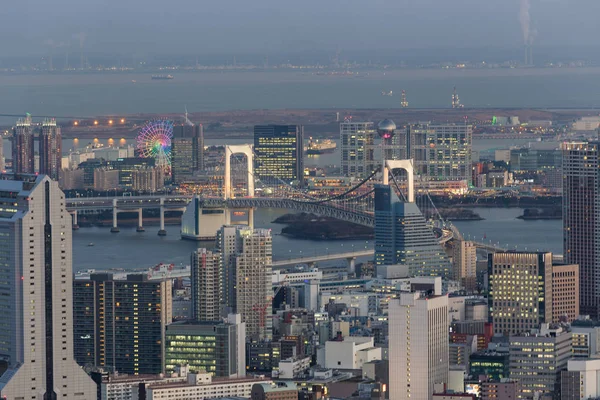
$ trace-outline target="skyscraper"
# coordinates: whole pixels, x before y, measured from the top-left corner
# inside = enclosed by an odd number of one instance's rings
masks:
[[[600,316],[599,302],[600,298],[600,233],[597,228],[600,223],[600,165],[599,161],[600,153],[600,142],[563,143],[563,233],[564,247],[563,251],[566,264],[579,264],[580,292],[580,313],[596,317]]]
[[[386,265],[403,264],[408,266],[411,276],[441,276],[448,279],[451,275],[451,264],[444,250],[438,242],[415,202],[401,202],[390,185],[375,185],[375,265]]]
[[[57,126],[55,119],[47,119],[42,123],[39,143],[40,165],[39,173],[48,175],[54,180],[58,180],[62,162],[62,141],[61,130],[59,126]]]
[[[3,206],[0,215],[0,272],[0,307],[2,314],[0,321],[0,362],[9,367],[0,378],[0,399],[90,399],[96,397],[96,385],[75,362],[73,352],[73,339],[72,234],[70,216],[64,206],[64,194],[58,187],[58,183],[45,176],[32,177],[21,180],[0,180],[0,202]]]
[[[255,176],[264,182],[277,184],[281,181],[289,184],[293,182],[297,182],[301,185],[304,179],[303,148],[303,143],[304,127],[300,125],[256,125],[254,128],[254,150],[255,154],[254,161],[255,165],[254,168]]]
[[[134,374],[157,374],[163,372],[164,360],[165,326],[172,322],[172,280],[149,280],[146,274],[128,274],[125,279],[114,279],[113,274],[99,273],[91,275],[89,279],[75,279],[74,286],[73,307],[75,311],[74,318],[75,326],[74,330],[75,358],[80,365],[89,365],[107,368],[121,373]]]
[[[488,261],[489,291],[488,299],[490,321],[493,322],[494,333],[509,335],[515,335],[522,334],[536,328],[542,323],[552,322],[552,253],[504,252],[489,254]]]
[[[236,262],[238,254],[242,253],[243,249],[243,242],[241,232],[246,231],[252,231],[248,226],[224,225],[217,231],[216,246],[216,251],[220,252],[222,269],[221,277],[222,281],[222,289],[223,315],[230,313],[237,313],[237,273]]]
[[[220,317],[222,291],[221,284],[222,282],[221,253],[209,251],[205,248],[201,248],[191,254],[191,279],[192,301],[192,315],[195,320],[200,321],[217,321]]]
[[[31,115],[27,114],[25,118],[19,119],[13,129],[12,152],[13,165],[12,169],[15,174],[31,174],[35,173],[34,154],[34,133],[32,123]]]
[[[272,311],[272,242],[271,231],[267,229],[255,229],[253,230],[239,230],[242,240],[243,251],[236,257],[236,268],[237,272],[236,283],[236,313],[241,314],[242,321],[246,323],[247,336],[254,340],[272,339],[272,321],[271,317]]]
[[[443,124],[421,123],[408,125],[405,131],[397,130],[393,143],[398,146],[397,154],[399,159],[413,159],[415,174],[419,175],[422,180],[447,181],[465,180],[471,184],[472,140],[472,126],[465,124]]]
[[[448,382],[449,361],[448,310],[448,297],[425,294],[421,292],[409,293],[400,293],[399,298],[390,300],[389,307],[389,362],[390,384],[390,399],[430,399],[433,392],[434,384]]]
[[[346,120],[340,124],[341,156],[341,173],[346,176],[364,178],[370,175],[375,168],[374,155],[374,139],[376,132],[373,122],[354,122],[350,120]]]
[[[474,242],[470,241],[458,240],[454,243],[452,260],[453,266],[454,279],[460,282],[463,287],[468,291],[473,291],[476,289],[477,281],[476,267],[477,259],[476,248]]]
[[[196,171],[202,171],[204,168],[204,147],[203,126],[199,124],[197,125],[175,125],[173,128],[173,137],[171,143],[171,153],[172,165],[171,163],[172,178],[175,183],[183,182],[190,179]]]

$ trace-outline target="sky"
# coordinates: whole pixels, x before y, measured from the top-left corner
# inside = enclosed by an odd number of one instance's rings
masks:
[[[153,54],[186,53],[269,53],[319,50],[332,51],[336,49],[377,50],[488,47],[516,48],[524,44],[520,19],[523,0],[17,0],[0,9],[0,56],[29,55],[47,51],[51,48],[78,50],[80,45],[88,52]],[[529,0],[529,21],[535,44],[541,46],[595,46],[600,36],[600,25],[597,21],[600,10],[600,0]]]

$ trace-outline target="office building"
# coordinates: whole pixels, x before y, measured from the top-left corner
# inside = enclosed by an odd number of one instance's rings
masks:
[[[553,265],[552,270],[552,322],[571,322],[578,318],[579,314],[579,265]]]
[[[254,127],[254,171],[257,178],[266,183],[277,184],[284,182],[288,184],[295,183],[303,185],[304,175],[303,152],[304,147],[303,143],[304,127],[300,125],[258,125]]]
[[[555,169],[560,171],[562,168],[562,152],[558,149],[536,149],[525,147],[527,148],[515,149],[511,149],[509,157],[510,167],[510,171],[523,171],[536,172],[544,170],[550,170]]]
[[[518,381],[505,378],[499,381],[485,381],[480,383],[481,396],[481,400],[517,400],[521,391],[521,387]]]
[[[461,241],[455,241],[452,258],[453,272],[454,280],[459,281],[464,288],[469,292],[473,292],[476,288],[477,284],[477,276],[476,272],[477,257],[475,244],[471,241],[459,240]]]
[[[466,181],[471,185],[472,141],[472,126],[465,124],[436,124],[428,122],[408,125],[405,132],[398,131],[395,137],[397,148],[398,159],[412,159],[416,174],[424,181]]]
[[[487,350],[475,353],[470,355],[469,364],[469,374],[475,379],[483,375],[484,376],[491,380],[498,381],[509,377],[510,370],[509,355],[508,353],[502,353],[490,350]]]
[[[358,178],[367,178],[376,168],[374,157],[374,140],[376,133],[375,125],[371,122],[354,122],[350,120],[346,120],[340,124],[341,160],[341,175]]]
[[[222,270],[221,276],[222,280],[222,300],[224,313],[235,313],[237,305],[237,274],[236,261],[238,254],[242,253],[243,249],[242,231],[251,231],[251,227],[239,225],[223,225],[217,232],[215,247],[215,251],[219,252],[221,256]]]
[[[171,141],[171,167],[172,179],[174,183],[179,183],[188,181],[193,177],[194,173],[204,170],[204,142],[203,127],[200,123],[196,125],[175,125],[173,128],[173,137]]]
[[[348,336],[343,338],[340,336],[333,340],[327,341],[325,345],[325,368],[336,369],[340,369],[361,370],[364,363],[382,359],[382,349],[374,346],[374,337],[368,337]]]
[[[566,400],[595,399],[600,398],[600,359],[586,359],[578,360],[572,359],[568,361],[567,370],[561,371],[561,385],[560,400]]]
[[[419,292],[411,293],[400,293],[399,299],[390,299],[389,310],[389,360],[390,382],[390,399],[429,399],[433,393],[434,383],[448,383],[449,360],[448,321],[448,296],[427,295]]]
[[[99,273],[93,274],[87,279],[75,279],[74,284],[73,306],[75,326],[74,330],[75,358],[80,365],[101,367],[114,372],[130,374],[155,374],[164,372],[164,349],[166,325],[172,322],[172,283],[170,279],[156,280],[149,280],[147,274],[129,274],[123,279],[114,279],[112,274]]]
[[[32,123],[32,119],[30,114],[27,114],[25,118],[19,119],[13,129],[12,142],[12,169],[15,174],[31,174],[35,173],[34,148],[34,127]]]
[[[270,372],[277,367],[281,359],[281,342],[265,341],[251,341],[246,343],[246,360],[247,370],[250,372]]]
[[[119,170],[119,186],[125,189],[131,189],[133,185],[133,176],[135,171],[146,168],[151,167],[155,167],[155,158],[148,158],[133,157],[129,158],[125,158],[119,159],[110,163],[113,169]]]
[[[236,307],[235,312],[242,316],[242,321],[246,323],[247,336],[253,340],[268,340],[272,338],[272,278],[272,242],[271,231],[267,229],[256,229],[252,230],[240,230],[242,245],[242,252],[236,256]]]
[[[375,265],[389,265],[402,264],[408,266],[410,276],[440,276],[445,279],[452,277],[451,264],[445,252],[431,230],[416,203],[412,202],[401,202],[390,185],[375,185]]]
[[[65,208],[65,194],[58,188],[58,183],[44,175],[16,180],[0,180],[0,248],[0,304],[2,315],[0,322],[0,367],[4,372],[0,378],[0,398],[9,400],[24,399],[53,399],[62,398],[86,400],[95,398],[96,389],[94,383],[74,360],[73,328],[72,243],[71,218]]]
[[[571,323],[571,330],[573,342],[573,358],[600,358],[598,355],[600,352],[600,322],[589,319],[589,317],[581,317]]]
[[[600,142],[579,142],[562,144],[563,156],[563,235],[564,247],[563,251],[565,264],[579,264],[580,291],[580,313],[596,318],[600,316],[600,311],[598,307],[598,299],[600,295],[600,276],[596,271],[600,267],[597,255],[600,254],[600,234],[596,228],[600,223],[600,175],[599,150]]]
[[[221,285],[222,281],[221,274],[221,253],[209,251],[205,248],[201,248],[191,254],[191,282],[192,314],[193,318],[198,321],[217,321],[220,317],[222,289]]]
[[[490,321],[493,322],[494,333],[508,335],[516,335],[536,329],[541,323],[552,322],[552,253],[520,252],[491,253],[488,258],[488,266],[489,288],[488,304],[490,309]]]
[[[39,141],[39,146],[40,164],[39,173],[48,175],[52,180],[58,180],[62,162],[62,143],[61,128],[57,124],[55,119],[47,119],[42,123]]]
[[[562,327],[550,327],[546,324],[542,324],[539,329],[532,333],[510,336],[509,350],[510,362],[510,378],[520,382],[522,398],[533,398],[535,392],[545,395],[559,394],[555,392],[557,385],[560,381],[560,371],[567,368],[567,362],[571,356],[572,344],[571,332]],[[543,362],[540,361],[540,352],[543,352]]]
[[[244,377],[246,373],[246,339],[245,324],[241,322],[240,314],[230,314],[225,322],[217,321],[184,321],[171,324],[166,327],[165,356],[165,368],[167,372],[175,371],[178,365],[188,365],[191,371],[205,371],[216,377]]]

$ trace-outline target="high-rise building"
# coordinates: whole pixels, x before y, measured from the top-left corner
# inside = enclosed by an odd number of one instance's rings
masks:
[[[399,159],[412,159],[416,173],[424,181],[454,181],[465,180],[470,184],[472,179],[471,173],[472,151],[472,126],[465,124],[444,124],[421,123],[408,125],[405,132],[397,131],[394,141],[398,148],[397,155]]]
[[[558,390],[561,377],[561,371],[567,368],[567,363],[571,356],[572,348],[571,332],[561,327],[550,328],[547,323],[542,325],[537,333],[530,333],[509,337],[510,378],[520,382],[521,398],[527,399],[538,398],[534,395],[554,395],[554,398],[561,398]]]
[[[576,143],[565,143],[562,148],[563,152],[563,234],[564,246],[563,253],[566,264],[579,264],[580,292],[580,312],[595,318],[600,316],[599,302],[600,294],[600,275],[597,270],[600,266],[600,233],[597,228],[600,223],[600,142],[580,142]]]
[[[131,175],[132,181],[131,188],[133,191],[148,192],[154,192],[163,188],[164,188],[164,169],[157,167],[141,167],[138,169],[133,170]]]
[[[184,182],[193,177],[194,172],[201,171],[204,169],[204,143],[203,126],[199,124],[197,125],[175,125],[173,128],[173,137],[171,141],[171,168],[172,178],[175,183]]]
[[[579,265],[553,265],[552,270],[552,322],[556,323],[561,322],[571,322],[579,317]]]
[[[488,266],[489,288],[488,303],[490,311],[489,316],[494,328],[494,333],[509,335],[515,335],[530,331],[538,327],[542,323],[552,322],[552,253],[524,252],[503,252],[490,254],[488,258]]]
[[[451,275],[451,264],[444,250],[438,242],[415,202],[401,202],[390,185],[375,185],[375,261],[376,265],[390,265],[401,264],[408,265],[410,276],[440,276],[448,279]]]
[[[431,295],[419,292],[411,293],[400,293],[399,298],[390,300],[389,307],[389,362],[390,384],[390,399],[430,399],[433,393],[434,383],[448,383],[449,359],[448,314],[448,297]]]
[[[354,122],[350,120],[346,120],[340,124],[341,158],[341,173],[346,176],[361,178],[366,178],[375,170],[374,149],[374,140],[376,132],[375,125],[371,122]]]
[[[34,127],[32,123],[32,119],[30,114],[27,114],[25,118],[19,119],[13,129],[12,146],[12,169],[15,174],[31,174],[35,173],[34,146]]]
[[[567,370],[561,371],[561,387],[560,400],[570,400],[591,399],[600,398],[600,359],[589,359],[577,360],[573,359],[568,361]]]
[[[476,289],[477,283],[476,265],[477,261],[476,248],[474,242],[461,240],[459,241],[455,241],[453,251],[452,261],[453,267],[454,279],[460,282],[463,287],[468,291],[472,292]]]
[[[91,399],[96,397],[96,385],[77,364],[74,359],[73,332],[72,239],[71,218],[65,208],[65,196],[56,183],[45,176],[32,177],[21,180],[0,180],[0,201],[2,208],[0,215],[0,272],[0,307],[2,314],[0,321],[0,363],[7,369],[0,378],[0,399]]]
[[[164,372],[164,349],[166,325],[172,322],[172,280],[149,280],[146,274],[130,274],[124,279],[114,279],[112,274],[91,274],[90,279],[75,279],[74,284],[73,306],[75,326],[74,330],[75,358],[80,365],[92,365],[121,373],[134,374],[154,374]]]
[[[271,317],[272,311],[272,242],[271,231],[267,229],[256,229],[252,230],[239,230],[242,240],[242,252],[236,256],[236,312],[242,316],[242,321],[246,323],[247,336],[254,340],[272,339],[272,321]]]
[[[155,167],[156,162],[154,158],[148,158],[133,157],[129,158],[122,158],[115,160],[117,161],[110,162],[110,166],[115,169],[119,171],[119,185],[124,188],[132,188],[133,184],[133,176],[135,171],[142,169],[151,167]]]
[[[200,321],[217,321],[220,317],[222,291],[221,264],[221,256],[219,252],[213,252],[203,248],[201,248],[191,254],[191,281],[192,303],[192,315],[195,320]]]
[[[246,373],[246,361],[245,357],[246,341],[245,324],[241,321],[240,314],[230,314],[225,322],[216,321],[188,321],[178,322],[168,325],[166,329],[166,350],[165,357],[166,371],[171,372],[175,370],[178,365],[188,365],[192,371],[204,370],[216,377],[244,377]]]
[[[255,176],[264,182],[277,184],[281,181],[289,184],[293,182],[298,182],[301,186],[304,179],[303,146],[304,127],[300,125],[256,125],[254,128],[254,170]]]
[[[58,180],[62,162],[62,142],[61,129],[57,124],[55,119],[47,119],[42,123],[39,144],[40,164],[39,173],[48,175],[52,180]]]
[[[221,256],[222,271],[221,276],[222,282],[221,286],[223,291],[222,294],[223,314],[230,313],[237,313],[237,274],[236,261],[237,257],[243,250],[243,243],[241,231],[252,231],[248,226],[234,225],[224,225],[217,232],[216,243],[215,247]]]

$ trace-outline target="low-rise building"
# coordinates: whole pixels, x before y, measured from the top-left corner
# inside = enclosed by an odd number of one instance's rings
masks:
[[[499,381],[485,381],[480,384],[480,400],[518,400],[521,389],[520,385],[518,381],[505,378]]]
[[[277,373],[278,378],[283,379],[291,379],[301,377],[308,374],[307,373],[310,368],[311,361],[311,357],[292,357],[284,360],[280,360]]]
[[[226,378],[213,378],[209,373],[189,373],[186,382],[166,383],[167,384],[154,383],[146,386],[145,388],[147,399],[154,400],[182,400],[211,398],[232,397],[250,397],[253,385],[258,384],[270,384],[273,382],[268,378],[262,377]]]
[[[251,400],[298,400],[298,389],[295,383],[291,382],[278,382],[276,383],[261,383],[253,385],[251,393]]]
[[[363,363],[382,359],[382,353],[381,348],[374,347],[374,339],[371,337],[356,337],[351,336],[342,338],[344,340],[334,340],[326,342],[325,347],[325,367],[336,369],[362,369]]]
[[[561,400],[574,400],[600,398],[600,359],[572,359],[568,361],[567,371],[561,371]]]

